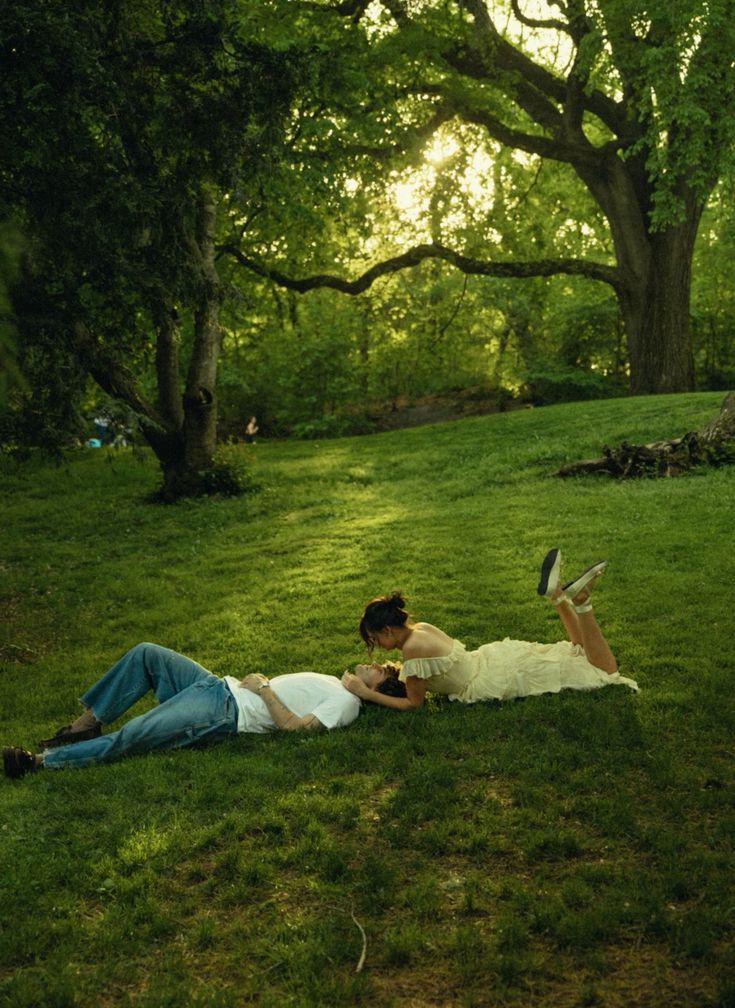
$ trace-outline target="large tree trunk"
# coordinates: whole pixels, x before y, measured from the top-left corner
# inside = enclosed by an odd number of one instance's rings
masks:
[[[169,403],[169,415],[175,412],[176,425],[172,424],[172,436],[164,440],[151,441],[161,464],[164,479],[161,498],[172,500],[182,496],[195,496],[209,492],[205,471],[212,466],[216,446],[217,416],[215,387],[221,340],[219,313],[222,291],[215,264],[215,238],[216,204],[210,193],[200,198],[194,248],[199,270],[199,291],[194,313],[194,338],[181,409],[175,404],[171,395],[159,387],[159,395]],[[170,359],[166,370],[165,360],[159,370],[159,380],[172,378]]]
[[[156,369],[159,393],[155,405],[140,395],[134,374],[119,360],[106,353],[81,322],[74,327],[75,344],[91,375],[108,394],[127,403],[137,416],[143,433],[160,463],[164,481],[156,498],[170,502],[184,496],[199,496],[215,491],[207,472],[212,467],[216,445],[217,418],[215,388],[221,340],[219,318],[222,291],[215,264],[215,228],[216,204],[212,195],[203,195],[199,202],[196,230],[189,243],[192,266],[199,276],[194,306],[194,339],[183,396],[179,371],[179,342],[177,318],[173,306],[162,301],[151,306],[156,333]]]
[[[690,334],[690,297],[693,251],[705,198],[682,184],[677,193],[682,205],[682,221],[655,231],[652,222],[653,191],[644,161],[635,155],[626,161],[609,152],[601,157],[581,160],[574,165],[579,176],[596,200],[609,223],[617,262],[622,278],[616,292],[627,338],[631,393],[648,394],[690,391],[694,389],[694,368]]]
[[[173,305],[169,303],[157,303],[152,306],[152,313],[156,334],[156,370],[158,394],[158,409],[172,430],[180,430],[183,425],[183,407],[180,390],[178,317]]]
[[[615,449],[604,447],[602,457],[580,460],[563,466],[556,475],[564,477],[594,473],[623,478],[674,476],[700,465],[718,466],[735,462],[735,392],[729,392],[722,404],[720,413],[698,432],[690,431],[679,437],[642,445],[632,445],[625,442]]]
[[[633,394],[648,394],[689,391],[694,389],[695,384],[690,332],[690,299],[692,259],[700,213],[691,208],[683,224],[651,235],[645,271],[638,270],[619,299],[627,333],[630,368],[630,389]]]

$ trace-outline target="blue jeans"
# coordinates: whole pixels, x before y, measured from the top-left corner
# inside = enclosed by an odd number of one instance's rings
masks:
[[[160,749],[181,747],[230,736],[237,732],[237,704],[225,682],[192,660],[171,650],[149,643],[141,643],[132,648],[79,699],[103,725],[112,722],[152,689],[159,702],[157,706],[124,724],[120,729],[93,739],[47,750],[44,755],[45,768],[78,767],[114,760],[126,755]]]

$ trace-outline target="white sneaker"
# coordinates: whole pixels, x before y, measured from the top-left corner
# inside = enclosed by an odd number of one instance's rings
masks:
[[[563,591],[565,595],[571,599],[581,592],[587,585],[604,572],[609,562],[605,560],[596,563],[590,566],[575,579],[567,583],[563,587]]]

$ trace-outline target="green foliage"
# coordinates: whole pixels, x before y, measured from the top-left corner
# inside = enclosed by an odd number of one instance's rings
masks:
[[[10,390],[17,387],[23,389],[25,384],[18,368],[16,356],[17,331],[11,303],[10,291],[17,281],[23,242],[17,222],[0,222],[0,411],[6,407]]]
[[[214,456],[213,465],[202,471],[206,494],[230,497],[255,492],[260,486],[254,476],[252,456],[243,451],[241,446],[225,443],[218,445]]]
[[[326,5],[219,0],[157,7],[135,2],[120,10],[91,0],[75,5],[20,1],[1,13],[4,75],[0,87],[2,217],[19,212],[27,238],[27,266],[44,314],[24,306],[20,323],[34,401],[44,416],[59,415],[51,430],[40,430],[19,406],[15,427],[31,438],[61,444],[68,433],[62,394],[77,356],[88,371],[95,345],[128,369],[149,401],[156,402],[153,341],[156,310],[177,310],[180,321],[182,382],[192,348],[192,318],[203,281],[192,246],[197,200],[205,190],[219,199],[218,240],[289,274],[328,273],[350,276],[418,241],[435,238],[480,258],[532,261],[570,256],[611,264],[615,250],[601,206],[567,163],[505,148],[483,124],[489,115],[520,136],[534,125],[514,101],[515,76],[477,63],[479,78],[451,64],[456,45],[477,46],[467,15],[448,3],[413,6],[411,23],[399,26],[386,7],[374,6],[353,21]],[[404,396],[417,397],[485,383],[516,390],[538,372],[541,402],[608,393],[600,373],[621,379],[629,363],[614,296],[596,294],[588,281],[466,279],[438,262],[382,282],[358,299],[321,291],[299,298],[243,271],[223,255],[218,264],[223,285],[225,333],[218,390],[225,436],[240,431],[243,417],[256,412],[268,433],[316,437],[369,430],[368,404]],[[681,178],[703,193],[732,156],[730,33],[723,0],[709,5],[650,3],[644,8],[617,0],[590,8],[575,71],[589,96],[597,89],[617,99],[626,92],[624,148],[634,190],[655,193],[643,201],[657,227],[677,220]],[[696,272],[694,334],[701,385],[727,388],[734,376],[728,290],[730,195],[723,191],[704,224],[718,232],[702,244]],[[526,31],[521,38],[506,3],[505,36],[553,75],[561,73],[548,32]],[[584,116],[585,147],[608,143],[611,133],[596,115]],[[422,128],[439,107],[453,113],[430,137]],[[81,319],[92,329],[92,346],[80,347],[74,327]],[[564,375],[549,379],[560,363],[576,370],[571,389]]]
[[[84,395],[89,377],[74,351],[66,332],[60,334],[54,314],[53,299],[49,298],[45,285],[26,274],[14,286],[12,301],[14,312],[17,318],[18,346],[15,359],[23,380],[14,386],[0,415],[0,445],[4,450],[26,454],[37,449],[58,459],[63,449],[78,441],[84,431],[82,412]]]
[[[159,406],[179,400],[185,374],[198,386],[216,374],[217,340],[198,346],[202,303],[217,305],[219,281],[207,270],[202,251],[202,209],[226,190],[247,211],[283,147],[283,123],[304,56],[261,45],[241,31],[241,3],[231,0],[157,6],[139,2],[120,8],[89,0],[73,6],[53,0],[42,7],[21,1],[0,14],[3,76],[0,86],[0,128],[7,139],[0,164],[1,214],[17,214],[27,235],[24,275],[15,303],[23,340],[41,367],[28,369],[26,376],[46,415],[58,406],[59,356],[66,357],[160,431],[155,392],[148,403],[140,390],[165,374],[170,387],[158,388]],[[173,318],[194,330],[188,361],[170,351],[171,368],[155,367],[154,335],[164,319]],[[43,308],[42,326],[25,293],[33,287]],[[169,407],[163,419],[170,429],[179,421]],[[190,438],[198,428],[190,424],[180,436]],[[28,420],[20,414],[17,425],[29,432]],[[157,451],[167,440],[151,438]]]
[[[300,439],[314,439],[339,437],[351,434],[362,434],[370,432],[371,425],[367,419],[359,418],[351,419],[343,416],[330,415],[294,424],[289,432],[294,437]]]
[[[725,390],[735,387],[735,342],[732,337],[735,326],[735,294],[729,281],[729,265],[735,255],[735,225],[732,181],[718,187],[704,215],[697,246],[693,284],[692,333],[700,387]]]
[[[526,374],[526,378],[531,400],[536,405],[547,405],[578,400],[591,400],[625,395],[626,389],[622,383],[598,372],[547,364],[529,369]]]

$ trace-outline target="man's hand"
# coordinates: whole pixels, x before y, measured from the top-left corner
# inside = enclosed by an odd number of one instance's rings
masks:
[[[251,673],[240,681],[240,685],[252,692],[257,694],[263,685],[269,682],[268,678],[264,675],[256,673]]]
[[[264,689],[266,685],[270,686],[270,681],[267,676],[252,672],[240,681],[240,686],[260,696],[278,729],[288,731],[319,730],[324,727],[315,715],[310,713],[302,717],[295,715],[279,698],[272,688]]]
[[[341,678],[342,685],[351,693],[363,699],[367,699],[371,697],[372,692],[366,684],[355,674],[346,671]]]

